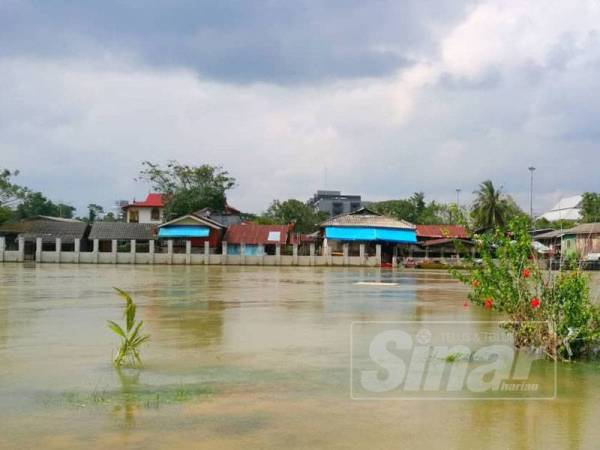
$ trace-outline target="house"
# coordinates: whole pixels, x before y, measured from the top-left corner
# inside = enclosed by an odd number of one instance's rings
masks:
[[[362,207],[361,195],[342,195],[340,191],[318,190],[308,202],[316,211],[325,212],[330,216],[334,216],[355,211]]]
[[[413,224],[377,213],[363,207],[353,212],[334,217],[321,224],[324,238],[324,248],[331,247],[332,252],[339,252],[341,244],[349,243],[350,256],[356,256],[355,253],[360,253],[360,244],[365,244],[367,253],[368,254],[375,250],[377,244],[381,244],[382,263],[392,262],[392,257],[399,254],[399,245],[417,244],[416,228]]]
[[[199,213],[191,213],[162,224],[157,227],[157,236],[159,240],[175,240],[174,247],[185,247],[185,241],[190,239],[192,247],[196,248],[203,247],[207,242],[210,249],[214,250],[220,247],[222,238],[227,227]]]
[[[581,213],[583,197],[581,194],[574,196],[562,199],[550,210],[538,217],[537,219],[545,219],[551,222],[562,220],[577,221],[581,219],[582,215]]]
[[[131,249],[129,248],[131,240],[137,240],[136,245],[140,248],[136,249],[141,252],[146,252],[149,246],[149,241],[156,239],[155,233],[156,225],[145,223],[106,222],[98,221],[92,224],[88,238],[90,241],[99,240],[98,250],[101,252],[112,252],[112,241],[117,241],[117,247],[127,251]]]
[[[127,223],[141,223],[158,224],[162,222],[164,213],[164,200],[162,195],[157,193],[149,193],[144,201],[134,201],[123,206],[122,209]]]
[[[222,211],[218,211],[211,208],[204,208],[194,213],[195,215],[210,219],[211,221],[216,222],[220,224],[225,227],[228,227],[232,225],[238,224],[242,222],[241,215],[240,211],[226,204],[224,209]]]
[[[7,249],[16,249],[18,239],[23,238],[25,245],[25,256],[35,255],[36,242],[39,237],[42,241],[42,251],[56,251],[57,239],[60,239],[61,249],[64,251],[73,251],[76,238],[83,242],[88,232],[88,224],[78,220],[47,216],[40,215],[14,223],[6,224],[0,226],[0,236],[6,237]]]
[[[244,254],[247,256],[253,256],[272,255],[276,254],[276,244],[283,245],[289,244],[293,228],[293,225],[268,225],[249,223],[245,222],[243,223],[235,224],[228,227],[223,240],[227,243],[227,255],[241,255],[241,246],[244,245]]]
[[[461,253],[466,253],[473,248],[473,243],[470,239],[467,229],[463,226],[459,225],[416,225],[416,231],[418,246],[410,248],[410,256],[417,256],[431,258],[459,257]]]
[[[564,257],[572,255],[576,255],[581,259],[585,260],[594,259],[600,259],[600,223],[585,223],[562,231],[561,242],[561,255]]]

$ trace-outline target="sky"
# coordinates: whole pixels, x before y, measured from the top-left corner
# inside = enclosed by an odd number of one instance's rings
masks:
[[[171,160],[196,165],[207,163],[224,167],[238,182],[229,195],[229,204],[248,212],[262,212],[274,198],[307,200],[317,189],[335,189],[373,201],[407,197],[416,191],[424,191],[428,200],[455,201],[457,188],[461,189],[461,203],[467,203],[480,182],[489,178],[529,210],[529,166],[535,166],[534,211],[541,213],[563,197],[600,188],[600,1],[572,1],[350,0],[268,0],[42,1],[0,0],[0,167],[21,170],[15,181],[41,191],[51,199],[75,205],[83,215],[89,202],[111,208],[117,199],[142,199],[151,187],[136,179],[143,160],[161,163]]]

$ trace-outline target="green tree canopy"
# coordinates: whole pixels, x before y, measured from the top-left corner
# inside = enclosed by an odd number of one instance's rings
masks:
[[[479,189],[473,193],[477,196],[473,203],[471,212],[475,227],[504,228],[512,218],[519,216],[525,216],[516,203],[511,197],[503,193],[501,189],[497,189],[489,179],[480,184]]]
[[[456,224],[454,223],[466,224],[466,218],[463,210],[458,208],[454,205],[449,205],[433,201],[426,203],[424,192],[417,192],[407,199],[391,200],[373,203],[368,206],[377,212],[410,222],[414,224]]]
[[[596,222],[600,222],[600,194],[596,193],[587,192],[583,194],[582,207],[582,222],[587,223]]]
[[[41,215],[66,218],[73,218],[73,214],[76,208],[62,203],[55,203],[49,200],[39,192],[30,192],[25,197],[17,206],[15,212],[15,218],[18,220],[24,219]]]
[[[87,219],[88,223],[92,223],[96,221],[99,215],[100,215],[104,213],[104,208],[97,204],[93,204],[93,203],[88,205],[88,217]]]
[[[300,233],[309,233],[318,229],[320,223],[327,219],[327,214],[322,212],[317,212],[310,205],[295,199],[289,199],[282,202],[278,200],[274,200],[267,210],[264,215],[257,219],[257,223],[264,223],[287,224],[292,223],[295,225],[294,230]]]
[[[19,173],[18,171],[11,171],[7,169],[0,169],[0,224],[5,222],[11,219],[13,215],[12,208],[21,200],[25,197],[28,192],[27,188],[14,184],[11,179]]]
[[[235,185],[235,178],[231,177],[228,172],[219,167],[206,164],[199,166],[184,165],[174,161],[169,161],[165,167],[145,160],[140,176],[143,179],[150,182],[154,189],[163,195],[165,200],[165,217],[169,219],[191,213],[200,209],[207,207],[217,210],[223,210],[226,203],[226,192]]]

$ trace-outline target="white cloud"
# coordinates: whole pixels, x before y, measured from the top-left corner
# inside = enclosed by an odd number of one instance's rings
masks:
[[[246,210],[261,211],[274,198],[306,198],[323,185],[323,167],[328,169],[328,187],[359,193],[370,199],[396,198],[421,189],[434,199],[453,200],[457,186],[463,189],[464,200],[482,179],[492,178],[527,205],[528,164],[538,165],[536,184],[541,210],[561,194],[600,189],[591,176],[599,161],[595,128],[600,114],[596,91],[600,58],[597,30],[600,25],[600,11],[597,2],[515,2],[493,1],[475,5],[462,22],[439,39],[439,53],[414,55],[421,62],[390,77],[325,82],[316,85],[230,84],[198,78],[192,70],[149,68],[125,53],[89,59],[39,59],[11,56],[0,60],[0,148],[1,166],[22,169],[24,182],[56,199],[75,202],[80,208],[93,201],[109,206],[113,200],[144,194],[148,187],[133,183],[142,160],[221,164],[238,178],[239,186],[231,195],[232,203]]]

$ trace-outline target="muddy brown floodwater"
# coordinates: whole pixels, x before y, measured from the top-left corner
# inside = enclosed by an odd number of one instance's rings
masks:
[[[484,321],[497,319],[493,313],[477,307],[464,308],[466,290],[444,273],[318,268],[45,265],[32,268],[0,263],[0,448],[151,448],[190,449],[253,448],[274,449],[327,448],[411,449],[600,448],[600,367],[596,362],[558,365],[558,399],[542,401],[357,401],[350,398],[350,323],[357,320]],[[122,302],[111,289],[114,285],[131,292],[138,304],[138,313],[152,339],[142,350],[143,370],[115,370],[109,361],[118,341],[106,327],[106,319],[120,319]]]

